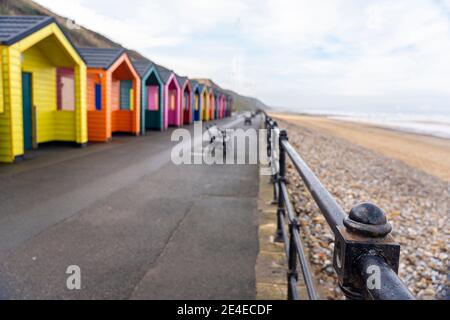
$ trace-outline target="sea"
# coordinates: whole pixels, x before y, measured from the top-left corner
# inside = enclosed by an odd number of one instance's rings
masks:
[[[434,110],[411,109],[406,112],[397,110],[394,107],[392,111],[385,108],[382,110],[376,110],[372,109],[366,110],[357,110],[359,111],[340,109],[284,109],[284,111],[301,114],[323,116],[332,119],[349,121],[361,123],[365,123],[381,127],[412,133],[432,136],[450,140],[450,105],[448,110],[443,109],[432,111]]]

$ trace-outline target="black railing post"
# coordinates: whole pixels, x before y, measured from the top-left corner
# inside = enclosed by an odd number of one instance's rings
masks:
[[[280,130],[279,139],[279,175],[285,182],[286,170],[286,153],[283,146],[282,142],[288,140],[287,130]]]
[[[292,287],[294,286],[292,279],[294,279],[296,284],[298,280],[297,261],[298,257],[297,256],[297,249],[294,237],[294,229],[299,233],[299,223],[297,219],[293,219],[289,224],[289,246],[288,269],[287,277],[288,285],[288,300],[298,299],[297,292],[296,288]]]
[[[269,165],[271,169],[273,168],[272,157],[272,130],[270,122],[272,120],[267,116],[266,115],[265,122],[265,127],[267,134],[267,154]],[[273,170],[272,171],[272,172],[270,180],[271,183],[274,183]]]
[[[279,139],[279,171],[275,175],[276,180],[275,182],[278,186],[278,197],[277,220],[277,228],[276,235],[274,241],[277,242],[284,242],[281,226],[282,221],[281,219],[281,215],[285,216],[284,199],[280,193],[282,183],[285,183],[286,165],[286,154],[282,142],[284,140],[288,140],[287,132],[284,130],[280,130]]]
[[[390,235],[392,227],[388,222],[383,210],[371,203],[362,203],[352,208],[348,216],[344,220],[344,226],[339,226],[336,234],[334,254],[334,267],[337,273],[340,287],[348,299],[368,299],[381,296],[396,299],[414,298],[403,283],[395,276],[386,281],[385,274],[388,266],[393,275],[398,272],[400,253],[400,245],[394,241]],[[368,282],[374,279],[374,283]],[[371,260],[372,264],[366,262]]]

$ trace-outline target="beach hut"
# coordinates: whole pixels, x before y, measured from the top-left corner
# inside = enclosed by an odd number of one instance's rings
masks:
[[[230,104],[229,115],[230,117],[233,111],[233,103],[234,101],[232,97],[230,95]]]
[[[164,85],[164,93],[163,97],[164,107],[164,128],[167,128],[169,126],[180,126],[182,118],[181,115],[181,109],[180,88],[174,72],[166,68],[156,64],[156,68],[159,74]]]
[[[228,95],[227,94],[226,101],[226,115],[229,116],[231,115],[231,111],[230,113],[231,107],[231,97]]]
[[[190,82],[192,92],[193,120],[194,121],[201,121],[202,119],[202,101],[201,99],[202,95],[203,85],[199,84],[198,81],[194,80],[189,80]]]
[[[219,93],[218,89],[214,89],[213,94],[214,92],[214,106],[215,104],[214,111],[215,113],[214,118],[216,119],[220,119],[220,106]]]
[[[214,93],[214,89],[211,87],[209,87],[209,118],[210,120],[214,120],[215,118],[215,104]]]
[[[132,65],[130,60],[124,49],[120,48],[78,48],[86,63],[88,68],[87,73],[87,92],[88,136],[89,141],[97,141],[102,142],[110,140],[113,132],[120,132],[131,133],[137,135],[140,131],[140,78]]]
[[[228,112],[229,104],[229,95],[227,94],[225,94],[224,99],[224,111],[225,117],[228,117],[229,115],[229,110]]]
[[[219,98],[220,104],[219,102],[220,106],[220,117],[223,118],[226,116],[225,113],[225,94],[222,92],[221,91]]]
[[[210,88],[206,85],[204,85],[202,95],[202,119],[203,121],[207,121],[210,120],[210,98],[209,94]]]
[[[40,143],[55,141],[73,142],[79,145],[84,145],[87,141],[86,112],[86,65],[76,49],[53,18],[45,16],[0,16],[0,161],[10,163],[23,156],[27,150],[37,148]]]
[[[147,130],[155,129],[160,130],[164,130],[164,102],[163,98],[164,94],[164,84],[158,72],[154,63],[149,60],[139,60],[137,61],[133,61],[133,65],[141,79],[141,132],[143,133]]]
[[[228,117],[227,110],[227,94],[224,93],[222,99],[223,109],[224,117]]]
[[[181,124],[191,124],[193,120],[192,101],[192,90],[189,79],[187,77],[183,77],[176,75],[177,80],[179,85],[181,89],[181,100],[182,120]]]
[[[229,117],[231,116],[233,108],[233,100],[231,96],[229,95],[227,95],[226,112],[226,116]]]

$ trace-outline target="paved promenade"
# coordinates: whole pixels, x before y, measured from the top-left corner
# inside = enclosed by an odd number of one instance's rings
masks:
[[[32,155],[33,159],[14,165],[0,165],[0,298],[76,299],[255,299],[255,264],[258,251],[258,228],[256,208],[258,193],[258,165],[174,165],[169,158],[174,143],[170,142],[171,130],[164,132],[152,132],[142,137],[117,136],[109,144],[95,144],[83,150],[70,147],[47,147]],[[68,290],[66,286],[66,269],[70,264],[81,267],[82,290]],[[216,121],[220,126],[232,120]],[[193,126],[185,127],[192,131]]]

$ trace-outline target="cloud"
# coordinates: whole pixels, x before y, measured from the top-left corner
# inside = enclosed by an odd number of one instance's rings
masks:
[[[222,85],[246,94],[255,95],[272,105],[301,106],[303,101],[313,102],[311,97],[328,96],[334,99],[319,99],[317,105],[343,97],[391,97],[414,102],[414,97],[450,97],[450,0],[320,0],[267,0],[263,1],[205,0],[190,1],[174,0],[129,0],[125,2],[117,0],[74,0],[70,1],[50,0],[36,1],[61,14],[75,19],[78,23],[104,34],[116,41],[135,49],[157,61],[191,77],[210,77]],[[447,99],[432,99],[433,104],[447,105]],[[358,104],[365,100],[358,98]]]

